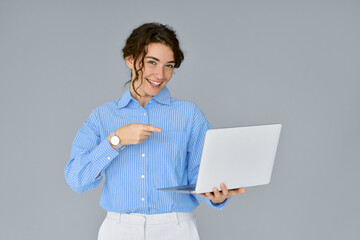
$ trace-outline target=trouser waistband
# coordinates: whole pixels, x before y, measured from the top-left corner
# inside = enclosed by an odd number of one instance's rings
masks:
[[[109,218],[115,220],[120,222],[118,223],[139,224],[156,224],[173,223],[177,223],[191,219],[194,217],[192,212],[176,212],[160,214],[146,215],[148,214],[130,213],[131,214],[124,213],[120,213],[108,211],[107,214],[106,218]]]

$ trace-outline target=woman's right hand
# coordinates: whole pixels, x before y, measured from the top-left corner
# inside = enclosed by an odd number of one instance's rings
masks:
[[[115,131],[115,135],[119,136],[121,146],[122,145],[133,145],[138,144],[142,142],[148,138],[153,132],[161,132],[161,129],[153,126],[144,124],[137,123],[133,123],[124,126],[120,128]],[[111,135],[108,136],[109,142],[110,142]],[[113,147],[117,149],[114,145]]]

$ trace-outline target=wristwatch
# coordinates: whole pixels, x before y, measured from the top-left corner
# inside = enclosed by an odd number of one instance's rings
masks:
[[[120,140],[118,136],[114,134],[116,133],[114,132],[111,133],[110,143],[114,146],[115,146],[120,149],[123,150],[125,147],[125,145],[120,144]]]

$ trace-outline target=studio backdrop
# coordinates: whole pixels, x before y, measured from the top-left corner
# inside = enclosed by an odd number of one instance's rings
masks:
[[[225,208],[219,211],[202,204],[195,211],[202,239],[252,240],[359,239],[360,194],[358,190],[360,162],[360,44],[360,2],[350,0],[276,1],[234,1],[124,1],[40,1],[0,0],[0,107],[1,111],[0,158],[1,170],[0,239],[95,239],[106,212],[99,205],[103,182],[96,189],[80,194],[73,192],[65,182],[64,169],[70,158],[71,145],[77,132],[94,109],[103,104],[120,98],[129,86],[123,86],[130,78],[130,72],[122,58],[121,50],[132,29],[146,22],[159,22],[173,27],[177,33],[186,58],[167,86],[173,97],[196,102],[214,128],[279,123],[283,126],[270,185],[248,188],[246,193],[233,197]]]

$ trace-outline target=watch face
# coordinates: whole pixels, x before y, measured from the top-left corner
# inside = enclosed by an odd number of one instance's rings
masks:
[[[120,142],[120,140],[118,136],[112,136],[110,142],[111,140],[111,144],[115,146],[119,144]]]

